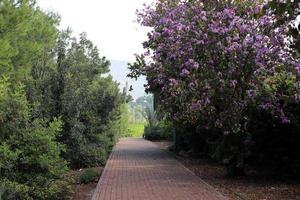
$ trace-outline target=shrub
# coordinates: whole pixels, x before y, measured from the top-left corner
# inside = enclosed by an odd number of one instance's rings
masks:
[[[3,0],[0,4],[0,21],[1,27],[0,50],[0,169],[0,199],[31,200],[45,200],[66,199],[70,190],[69,181],[64,180],[63,176],[68,169],[67,165],[76,168],[91,166],[104,165],[111,149],[115,143],[117,134],[114,127],[120,116],[120,105],[127,96],[120,93],[117,83],[109,76],[101,76],[109,71],[109,61],[99,55],[98,49],[86,38],[86,34],[81,34],[79,40],[72,38],[69,30],[59,33],[57,26],[60,19],[55,13],[41,11],[34,0],[17,1],[11,0]]]
[[[76,169],[87,167],[92,167],[104,164],[111,149],[114,144],[118,132],[113,132],[108,129],[115,129],[120,118],[122,108],[121,104],[125,101],[126,95],[121,94],[117,83],[113,80],[111,76],[105,77],[100,75],[109,72],[109,61],[104,57],[100,57],[98,50],[86,36],[86,34],[81,34],[79,40],[72,38],[69,32],[61,33],[57,46],[58,61],[58,63],[64,63],[57,66],[57,72],[53,78],[59,81],[52,87],[57,89],[53,101],[58,103],[55,110],[58,110],[64,123],[63,129],[59,141],[66,145],[66,151],[63,155],[66,160],[70,162],[71,168]]]
[[[47,186],[42,187],[38,185],[29,186],[25,184],[22,184],[6,180],[6,181],[3,182],[4,188],[2,195],[3,200],[55,200],[66,200],[70,198],[71,194],[71,187],[70,182],[63,180],[51,180],[45,185]]]
[[[48,189],[50,185],[61,180],[63,175],[67,170],[67,163],[60,157],[61,153],[65,150],[65,146],[55,141],[62,129],[62,123],[60,119],[55,119],[50,122],[39,119],[31,120],[31,114],[29,105],[25,95],[24,87],[20,84],[17,86],[10,83],[9,79],[0,79],[0,107],[5,109],[6,112],[0,112],[0,127],[5,128],[1,130],[0,155],[0,172],[1,174],[0,181],[5,189],[3,196],[4,199],[38,199],[51,199],[54,194]],[[9,130],[9,134],[5,133]],[[66,187],[69,184],[65,183]]]
[[[55,136],[60,129],[61,123],[60,121],[51,122],[48,127],[44,122],[36,121],[33,127],[28,128],[21,136],[14,135],[5,143],[0,145],[0,161],[1,179],[6,189],[4,195],[4,199],[34,199],[39,200],[52,199],[56,196],[60,196],[60,199],[66,199],[68,194],[70,191],[69,183],[63,181],[63,175],[67,169],[66,162],[59,157],[61,153],[64,149],[63,145],[58,144],[55,140]]]
[[[144,135],[143,135],[145,139],[150,140],[168,140],[172,139],[172,124],[169,122],[165,120],[163,120],[153,125],[146,125],[144,129]]]
[[[100,174],[96,172],[96,171],[92,169],[88,169],[81,175],[80,179],[80,183],[86,184],[92,182],[96,181],[98,179],[99,175]]]
[[[46,190],[46,194],[44,197],[45,200],[66,200],[70,199],[72,194],[72,188],[71,184],[72,184],[71,180],[67,180],[64,179],[60,180],[56,180],[51,182],[48,186]]]

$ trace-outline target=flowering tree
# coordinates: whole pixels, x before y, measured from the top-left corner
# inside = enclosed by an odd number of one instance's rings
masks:
[[[295,48],[300,54],[300,22],[299,24],[300,16],[300,2],[296,0],[288,0],[284,1],[272,0],[268,2],[268,7],[275,11],[274,12],[277,18],[277,22],[279,25],[288,22],[290,22],[290,31],[289,35],[293,38],[294,42],[291,47]]]
[[[154,28],[149,34],[149,39],[144,43],[145,53],[137,58],[137,62],[130,66],[132,78],[141,74],[146,75],[148,81],[147,90],[154,93],[159,97],[161,109],[174,121],[181,124],[188,123],[209,130],[214,130],[220,133],[222,138],[229,137],[233,135],[249,134],[248,124],[251,116],[249,111],[253,108],[269,112],[283,124],[287,124],[294,120],[299,122],[299,118],[286,110],[286,106],[291,103],[299,103],[300,97],[300,61],[295,58],[293,50],[288,47],[294,41],[286,36],[288,29],[286,23],[278,27],[275,15],[269,10],[263,11],[263,5],[257,1],[235,1],[236,3],[228,1],[215,1],[211,4],[205,1],[157,1],[153,7],[149,6],[137,14],[142,25]]]
[[[290,118],[284,111],[284,104],[289,101],[299,101],[299,61],[292,57],[292,52],[287,46],[290,41],[285,35],[286,31],[285,26],[274,28],[275,18],[270,12],[260,16],[261,6],[251,7],[245,12],[241,13],[237,6],[227,6],[221,9],[206,10],[202,2],[195,1],[191,2],[180,2],[175,5],[165,2],[157,2],[154,8],[148,7],[139,14],[139,19],[142,25],[153,27],[152,31],[149,35],[149,40],[143,44],[147,52],[142,56],[150,61],[141,68],[132,68],[133,72],[145,74],[148,79],[148,91],[159,93],[162,109],[171,115],[173,120],[201,124],[209,128],[215,128],[223,130],[224,134],[242,132],[248,119],[243,111],[254,105],[264,109],[272,110],[280,118],[283,123],[290,123]]]

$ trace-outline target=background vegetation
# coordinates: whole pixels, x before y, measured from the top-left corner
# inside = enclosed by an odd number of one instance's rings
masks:
[[[0,199],[25,200],[67,199],[71,191],[69,181],[63,177],[70,169],[76,169],[104,165],[110,152],[122,130],[123,119],[121,114],[124,106],[128,100],[126,92],[119,92],[118,83],[113,81],[111,76],[104,75],[109,72],[109,61],[99,55],[98,49],[87,38],[85,32],[75,39],[70,30],[61,31],[57,29],[59,18],[56,14],[43,12],[38,8],[33,0],[18,1],[14,0],[2,0],[0,4]]]

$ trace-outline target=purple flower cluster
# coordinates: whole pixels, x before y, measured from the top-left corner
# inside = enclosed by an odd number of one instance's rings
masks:
[[[149,39],[144,46],[146,50],[145,57],[152,61],[141,70],[147,76],[149,91],[158,92],[162,103],[162,109],[176,120],[190,121],[192,119],[206,127],[216,127],[215,121],[209,121],[208,116],[219,121],[217,127],[222,129],[225,134],[236,131],[231,127],[238,127],[245,110],[251,105],[259,105],[258,109],[272,110],[281,118],[283,123],[290,122],[282,104],[283,100],[299,101],[300,82],[300,61],[293,56],[293,52],[287,45],[292,42],[286,35],[287,28],[275,26],[275,18],[271,12],[259,17],[255,14],[259,13],[263,5],[258,3],[241,15],[237,6],[228,6],[224,9],[218,9],[206,10],[202,4],[184,1],[175,5],[163,1],[157,1],[154,7],[147,7],[137,14],[139,21],[142,25],[152,27],[153,31],[149,35]],[[287,84],[288,90],[281,89],[281,84]],[[283,76],[290,80],[289,82],[282,79]]]

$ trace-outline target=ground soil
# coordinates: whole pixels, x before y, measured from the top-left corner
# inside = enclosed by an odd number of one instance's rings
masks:
[[[226,172],[225,167],[221,165],[214,162],[210,159],[206,158],[192,158],[188,156],[183,155],[173,154],[183,165],[189,169],[206,182],[214,187],[223,194],[228,197],[229,200],[300,200],[300,180],[294,180],[280,179],[277,177],[270,177],[258,176],[253,173],[250,175],[241,177],[231,178],[226,177]],[[160,141],[158,142],[153,142],[157,145],[163,150],[168,150],[172,143],[165,141]]]
[[[80,177],[84,172],[84,171],[88,169],[83,169],[75,171],[72,171],[67,175],[75,179],[73,187],[74,192],[72,196],[71,200],[91,200],[94,192],[96,188],[97,184],[98,181],[101,175],[101,173],[103,169],[103,167],[98,167],[96,168],[91,168],[98,172],[99,176],[95,181],[87,184],[80,184],[79,181]]]
[[[72,199],[73,200],[91,200],[95,189],[97,185],[97,183],[90,183],[81,185],[80,184],[76,185],[76,191],[73,196]]]

